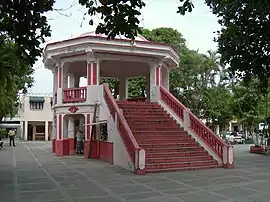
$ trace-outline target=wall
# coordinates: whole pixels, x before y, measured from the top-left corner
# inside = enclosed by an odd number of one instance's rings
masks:
[[[51,97],[47,96],[45,98],[44,107],[43,105],[43,110],[30,110],[29,96],[25,96],[23,102],[23,106],[21,112],[21,121],[52,121],[53,113],[50,102],[51,102]]]
[[[134,166],[124,145],[118,130],[116,126],[115,122],[109,112],[109,110],[106,104],[104,99],[101,99],[100,112],[100,120],[108,120],[108,142],[112,142],[113,144],[113,164],[122,168],[132,171],[134,171]],[[103,98],[103,93],[100,93],[100,97],[101,95]],[[103,89],[101,89],[102,91],[103,92]]]

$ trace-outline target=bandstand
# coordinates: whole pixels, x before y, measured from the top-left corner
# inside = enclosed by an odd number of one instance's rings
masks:
[[[145,134],[151,133],[148,137],[152,140],[151,136],[158,138],[160,134],[153,129],[163,125],[166,130],[171,130],[163,123],[171,125],[176,122],[182,126],[176,125],[178,131],[173,131],[176,137],[181,132],[185,133],[188,142],[190,136],[206,150],[207,156],[211,156],[214,163],[210,165],[217,166],[232,167],[233,163],[232,148],[220,140],[176,99],[169,92],[169,73],[173,68],[178,68],[179,58],[176,52],[169,45],[149,42],[143,36],[138,36],[133,43],[123,37],[119,37],[113,40],[107,40],[105,36],[89,32],[78,37],[47,44],[43,55],[45,67],[51,70],[54,76],[53,82],[54,100],[53,133],[52,150],[58,156],[74,155],[75,149],[75,135],[79,129],[84,131],[85,137],[84,158],[96,158],[140,174],[150,171],[170,168],[161,162],[153,167],[148,159],[153,147],[153,141],[142,144],[144,138],[140,139],[136,134],[140,131]],[[128,79],[140,76],[146,77],[147,83],[147,94],[144,102],[128,101]],[[160,119],[159,125],[152,125],[152,131],[146,127],[138,128],[133,128],[133,123],[138,122],[136,111],[141,107],[141,115],[146,112],[145,117],[157,115],[157,119]],[[114,100],[108,86],[100,84],[101,78],[119,78],[119,101]],[[100,122],[105,123],[106,131],[106,137],[101,137],[101,129]],[[212,140],[210,144],[209,138],[201,137],[198,128],[205,131]],[[87,86],[80,86],[80,80],[83,76],[87,81]],[[135,109],[133,120],[128,118],[132,113]],[[136,127],[142,126],[147,120],[142,123],[138,123]],[[169,136],[161,136],[161,142]],[[91,133],[92,128],[95,124],[95,132]],[[174,169],[181,168],[179,163]],[[95,105],[97,112],[94,118]],[[161,145],[166,148],[167,142]],[[160,155],[159,158],[168,158]],[[154,122],[149,120],[149,125]],[[151,143],[151,148],[146,147]],[[88,152],[90,146],[92,152]],[[166,113],[170,115],[168,119]]]

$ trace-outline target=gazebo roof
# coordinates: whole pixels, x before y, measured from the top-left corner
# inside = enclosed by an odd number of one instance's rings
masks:
[[[106,38],[108,37],[104,34],[97,34],[93,31],[91,32],[87,32],[80,35],[80,37],[88,36],[101,37]],[[139,41],[148,42],[148,40],[144,37],[142,35],[138,35],[135,37],[135,41]],[[128,38],[124,36],[119,36],[119,35],[114,38],[117,39],[129,40]]]

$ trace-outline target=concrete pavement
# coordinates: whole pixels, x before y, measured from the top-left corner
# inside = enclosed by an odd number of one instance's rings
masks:
[[[122,201],[133,202],[137,201],[150,202],[216,202],[270,202],[270,156],[264,156],[248,153],[248,145],[235,145],[236,169],[217,169],[197,171],[164,173],[152,174],[144,176],[137,176],[132,173],[102,162],[94,160],[85,160],[81,157],[76,156],[60,158],[54,156],[51,152],[51,144],[48,142],[18,142],[15,148],[5,145],[2,151],[0,151],[0,202],[59,202],[63,201],[70,202],[118,202]]]

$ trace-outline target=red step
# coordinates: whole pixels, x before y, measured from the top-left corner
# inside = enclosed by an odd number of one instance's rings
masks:
[[[148,167],[146,167],[146,173],[156,173],[165,172],[182,171],[199,170],[212,169],[216,168],[220,168],[222,166],[218,165],[209,165],[197,166],[197,165],[193,167],[192,166],[180,167],[174,168],[170,167],[164,168],[155,169],[157,168],[152,169]]]
[[[150,130],[146,131],[142,130],[136,130],[132,131],[135,137],[136,136],[142,135],[147,137],[152,136],[170,137],[175,137],[186,136],[190,136],[181,128],[180,128],[176,130],[175,129],[173,130],[169,129],[171,130],[161,131],[156,131],[152,129],[150,132]]]
[[[181,126],[179,125],[174,121],[173,120],[167,121],[149,120],[151,121],[148,120],[147,122],[147,120],[142,122],[140,121],[130,121],[129,119],[128,124],[136,126],[136,125],[141,126],[156,125],[154,126],[158,125],[157,126],[161,125],[170,126],[178,126],[178,128]]]
[[[200,161],[204,161],[213,160],[213,158],[211,156],[207,155],[205,156],[185,156],[180,157],[176,156],[176,157],[165,158],[161,157],[155,158],[147,158],[146,160],[146,164],[155,163],[166,163],[183,162]]]
[[[206,160],[208,161],[202,160],[204,161],[200,161],[182,162],[164,163],[156,163],[146,164],[146,170],[153,170],[151,171],[165,169],[171,168],[169,169],[175,169],[191,167],[209,166],[216,166],[218,165],[216,161],[214,160]]]
[[[168,114],[165,114],[157,116],[149,114],[150,115],[146,114],[148,115],[137,114],[135,115],[131,114],[133,115],[128,114],[124,114],[124,116],[128,122],[130,120],[138,119],[138,118],[143,121],[144,120],[149,119],[147,120],[151,119],[149,120],[155,119],[153,120],[160,119],[158,120],[162,119],[171,118]]]
[[[149,123],[156,122],[163,122],[174,121],[172,122],[176,123],[176,121],[172,119],[172,118],[168,116],[169,117],[163,117],[156,119],[156,117],[152,117],[148,119],[143,119],[142,121],[142,117],[129,117],[127,120],[127,116],[125,116],[126,120],[130,122],[151,122]]]
[[[179,148],[177,149],[193,147],[196,148],[199,146],[196,142],[192,141],[185,142],[181,142],[177,141],[179,142],[166,143],[162,142],[156,142],[155,144],[151,144],[143,143],[145,144],[139,143],[140,147],[147,148],[147,149],[158,148]]]
[[[161,147],[157,147],[153,148],[149,147],[140,147],[146,150],[146,154],[148,152],[182,152],[197,151],[195,152],[199,151],[203,151],[204,149],[198,146],[196,147],[182,146],[184,147],[165,147],[167,148]]]
[[[154,151],[155,152],[151,151],[148,151],[146,154],[146,158],[156,158],[163,157],[165,160],[165,158],[174,157],[181,157],[198,156],[196,157],[202,156],[206,156],[208,155],[207,151],[202,150],[200,151],[186,151],[188,152],[182,151],[170,152],[162,151],[162,150],[158,152]]]
[[[143,144],[167,144],[165,145],[169,144],[173,144],[177,143],[176,144],[180,143],[181,144],[191,144],[195,145],[196,143],[196,145],[198,144],[191,139],[192,138],[188,139],[190,138],[180,140],[178,139],[174,140],[176,139],[164,139],[166,138],[160,139],[149,139],[137,138],[135,137],[138,143],[138,144],[142,145]]]
[[[178,131],[176,130],[180,131],[180,126],[176,125],[158,125],[158,124],[153,126],[153,125],[150,124],[146,125],[139,125],[129,124],[129,127],[132,129],[136,131],[138,130],[145,131],[149,130],[153,130],[153,128],[157,130],[174,130]]]

